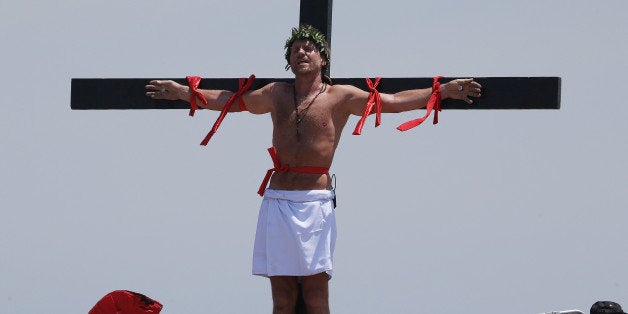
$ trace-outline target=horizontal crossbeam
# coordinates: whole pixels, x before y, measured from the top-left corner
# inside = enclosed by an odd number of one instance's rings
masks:
[[[560,109],[560,101],[561,79],[557,77],[485,77],[474,79],[483,86],[483,92],[481,97],[474,100],[474,104],[470,106],[462,101],[448,99],[443,101],[443,109]],[[105,78],[101,79],[81,78],[76,78],[71,80],[71,108],[77,110],[136,109],[189,109],[189,102],[182,101],[155,100],[145,96],[145,87],[151,79],[133,78]],[[433,78],[382,78],[378,87],[379,91],[385,93],[393,93],[404,90],[431,87]],[[208,78],[201,81],[200,88],[237,91],[238,87],[238,78]],[[346,84],[355,86],[364,90],[368,89],[364,78],[334,78],[334,84]],[[271,82],[293,82],[293,79],[279,78],[256,78],[251,89],[257,89]],[[186,79],[171,79],[182,84],[187,84]],[[440,82],[447,82],[453,78],[443,78]]]

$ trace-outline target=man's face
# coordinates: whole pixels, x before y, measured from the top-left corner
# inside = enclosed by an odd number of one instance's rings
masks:
[[[290,59],[290,64],[292,71],[296,74],[317,73],[315,72],[321,73],[321,70],[327,63],[321,55],[315,44],[308,40],[299,40],[294,42],[291,48]]]

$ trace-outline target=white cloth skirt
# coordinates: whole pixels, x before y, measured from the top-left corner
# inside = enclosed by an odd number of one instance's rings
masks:
[[[333,191],[327,190],[278,190],[266,189],[259,213],[254,246],[252,274],[263,276],[308,276],[326,272],[331,279],[332,273],[332,265],[336,236],[336,225],[333,202]]]

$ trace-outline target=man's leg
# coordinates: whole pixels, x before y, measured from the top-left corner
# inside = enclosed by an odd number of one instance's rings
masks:
[[[298,294],[297,277],[289,276],[271,276],[270,278],[273,302],[273,314],[294,314],[297,301]]]
[[[302,283],[303,296],[308,314],[330,314],[328,299],[329,295],[328,290],[328,285],[329,277],[327,273],[323,272],[312,276],[302,277]]]

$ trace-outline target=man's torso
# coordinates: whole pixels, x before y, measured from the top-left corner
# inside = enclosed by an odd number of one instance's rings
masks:
[[[276,83],[272,94],[274,104],[271,114],[273,125],[273,144],[276,148],[279,159],[282,165],[293,167],[311,166],[318,167],[331,167],[335,150],[339,142],[342,131],[349,117],[349,112],[342,106],[343,102],[341,88],[334,86],[326,86],[325,90],[313,101],[307,110],[305,109],[314,97],[310,97],[303,101],[299,102],[300,123],[297,124],[297,114],[292,84]],[[310,174],[295,172],[280,172],[274,174],[269,187],[273,189],[294,190],[328,189],[330,185],[329,175]]]

